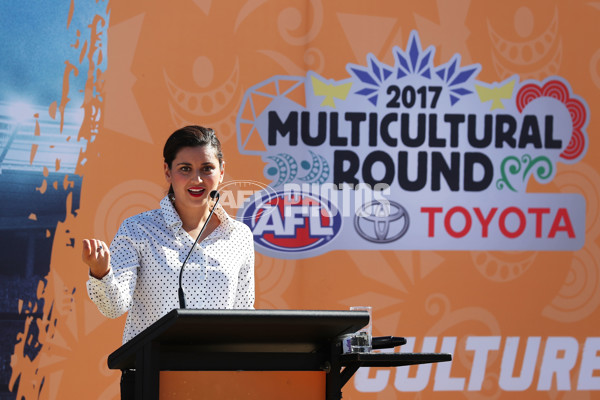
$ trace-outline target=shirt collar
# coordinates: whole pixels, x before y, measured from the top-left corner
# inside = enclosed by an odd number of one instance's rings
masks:
[[[174,230],[175,233],[182,225],[182,222],[171,200],[167,194],[160,202],[160,206],[163,217],[167,226]]]
[[[160,202],[160,206],[163,217],[167,226],[176,234],[181,227],[182,222],[169,196],[167,194]],[[229,231],[235,229],[235,224],[233,224],[231,218],[220,204],[218,204],[215,210],[213,217],[218,217],[220,221],[220,225],[225,231]]]

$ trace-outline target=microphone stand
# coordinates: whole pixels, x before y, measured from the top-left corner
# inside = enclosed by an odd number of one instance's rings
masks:
[[[220,194],[214,189],[210,194],[210,199],[216,199],[216,201],[210,212],[208,217],[199,233],[196,238],[191,249],[187,255],[181,267],[179,277],[179,289],[178,287],[179,304],[181,309],[185,309],[185,297],[184,292],[182,286],[182,277],[184,268],[199,239],[206,227],[209,221],[212,216],[220,198]]]

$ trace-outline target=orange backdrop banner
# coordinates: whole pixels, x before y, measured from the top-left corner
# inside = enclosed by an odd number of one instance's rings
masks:
[[[371,1],[367,2],[308,0],[288,2],[266,0],[158,2],[111,1],[106,13],[91,20],[92,34],[78,43],[89,66],[80,137],[90,140],[75,170],[82,178],[80,207],[57,226],[47,284],[41,284],[37,295],[45,300],[43,318],[29,318],[22,339],[36,326],[42,351],[33,361],[23,355],[18,342],[12,362],[14,391],[28,399],[39,398],[118,398],[119,373],[106,368],[107,355],[120,346],[124,319],[106,320],[86,296],[87,272],[80,259],[81,239],[92,236],[110,241],[124,218],[155,207],[168,190],[163,176],[162,147],[169,134],[183,125],[198,124],[214,128],[222,141],[226,165],[221,199],[230,214],[252,227],[256,248],[256,309],[346,309],[356,304],[373,306],[373,335],[405,336],[409,342],[395,352],[453,352],[452,363],[395,368],[361,368],[344,389],[344,399],[444,398],[501,399],[592,399],[600,389],[600,338],[597,327],[600,314],[600,265],[598,208],[600,161],[594,139],[600,87],[600,1]],[[232,375],[211,379],[216,388],[227,386]]]

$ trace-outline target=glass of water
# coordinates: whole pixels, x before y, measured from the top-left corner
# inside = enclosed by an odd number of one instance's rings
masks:
[[[369,314],[369,320],[368,324],[353,334],[350,339],[351,351],[355,353],[367,353],[371,351],[372,347],[372,308],[368,306],[354,306],[349,308],[352,311],[367,311]]]

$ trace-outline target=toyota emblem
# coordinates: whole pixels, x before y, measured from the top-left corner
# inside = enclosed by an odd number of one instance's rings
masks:
[[[354,220],[355,231],[364,239],[374,243],[389,243],[397,240],[404,236],[408,229],[409,225],[409,216],[405,208],[399,204],[395,202],[387,200],[376,200],[363,204],[356,214]]]

